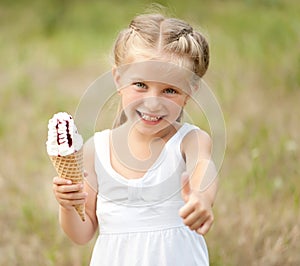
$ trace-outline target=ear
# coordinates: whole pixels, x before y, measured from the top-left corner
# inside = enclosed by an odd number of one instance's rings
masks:
[[[196,85],[195,83],[192,87],[193,92],[195,92],[199,90],[200,86],[200,85],[198,82]]]
[[[187,103],[187,102],[190,98],[189,94],[188,96],[187,94],[184,101],[184,107]]]
[[[114,81],[115,84],[118,91],[119,93],[120,89],[120,73],[119,73],[117,68],[115,65],[112,69],[112,74]]]

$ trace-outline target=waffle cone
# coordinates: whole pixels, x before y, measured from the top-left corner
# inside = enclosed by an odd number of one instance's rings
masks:
[[[83,165],[83,149],[80,149],[80,150],[72,154],[65,156],[49,156],[56,170],[59,177],[66,179],[71,180],[73,184],[82,183],[83,181],[84,176]],[[74,207],[82,220],[83,221],[85,221],[85,205],[83,204],[81,205],[75,205]]]

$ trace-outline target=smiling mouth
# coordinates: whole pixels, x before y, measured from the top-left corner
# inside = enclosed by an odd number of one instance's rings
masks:
[[[164,117],[162,116],[157,116],[149,115],[139,111],[137,111],[138,115],[144,120],[152,122],[156,122],[162,119]]]

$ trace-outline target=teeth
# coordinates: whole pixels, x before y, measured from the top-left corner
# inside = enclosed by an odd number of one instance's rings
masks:
[[[158,116],[150,116],[143,113],[141,113],[141,114],[142,119],[153,122],[159,121],[158,120],[162,117]]]

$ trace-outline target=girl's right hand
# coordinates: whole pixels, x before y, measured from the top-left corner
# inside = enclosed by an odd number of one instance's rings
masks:
[[[85,204],[87,197],[87,193],[83,191],[83,185],[82,183],[76,184],[72,184],[72,181],[58,177],[57,176],[53,178],[53,191],[56,198],[56,199],[60,205],[66,209],[72,209],[76,205]]]

